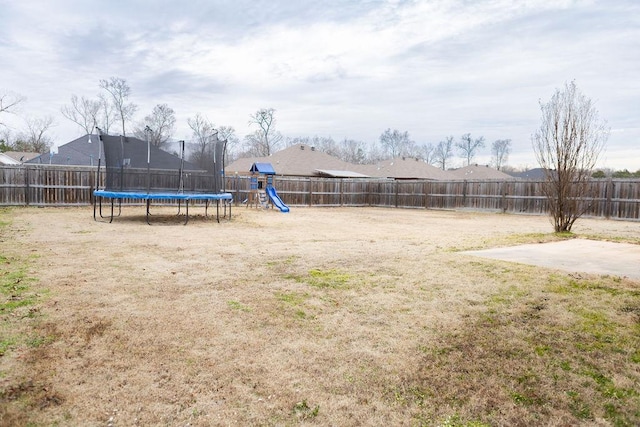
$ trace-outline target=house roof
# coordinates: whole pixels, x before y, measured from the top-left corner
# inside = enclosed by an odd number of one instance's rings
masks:
[[[546,179],[546,173],[545,169],[541,168],[535,168],[522,172],[516,172],[509,174],[513,177],[523,179],[538,180],[542,180]]]
[[[12,158],[4,153],[0,153],[0,165],[17,165],[21,164],[21,162]]]
[[[101,145],[97,135],[91,135],[87,134],[59,147],[57,153],[46,153],[32,159],[27,163],[66,165],[97,166],[99,157],[104,159],[104,150],[100,150]],[[147,167],[147,152],[148,146],[147,142],[133,137],[124,137],[123,143],[127,144],[126,149],[129,157],[131,167]],[[182,161],[179,157],[164,151],[152,145],[150,149],[151,167],[159,169],[179,169]],[[103,144],[121,144],[121,136],[101,135]],[[183,165],[184,170],[198,170],[201,168],[184,160]]]
[[[48,153],[42,154],[28,161],[27,163],[49,164],[60,165],[73,165],[90,166],[97,165],[98,158],[101,157],[99,151],[100,145],[98,141],[97,135],[91,135],[87,134],[59,147],[57,153]]]
[[[368,178],[369,176],[364,174],[352,171],[338,170],[317,169],[316,172],[318,175],[323,176],[337,178]]]
[[[303,144],[296,144],[266,157],[241,158],[226,167],[227,174],[240,173],[248,173],[254,163],[270,163],[278,175],[301,176],[318,176],[317,170],[330,170],[355,171],[356,165],[350,164],[328,154],[317,150],[313,147]]]
[[[414,179],[443,180],[450,179],[450,176],[444,171],[419,159],[406,157],[400,157],[383,161],[373,165],[359,165],[358,171],[373,177],[401,179]]]
[[[446,171],[449,175],[450,179],[482,180],[509,180],[514,178],[512,176],[492,168],[487,165],[470,165],[465,167]]]
[[[39,156],[41,153],[33,152],[7,151],[4,151],[6,152],[0,153],[0,164],[20,164],[34,158]]]

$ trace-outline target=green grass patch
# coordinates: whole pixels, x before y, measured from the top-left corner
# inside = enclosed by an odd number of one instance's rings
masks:
[[[552,423],[551,414],[564,414],[571,424],[580,424],[598,419],[605,419],[612,425],[627,426],[640,425],[640,377],[636,364],[640,362],[640,295],[628,282],[613,277],[587,278],[558,274],[550,274],[539,279],[505,286],[502,290],[486,297],[484,310],[477,312],[453,333],[445,334],[436,330],[437,341],[415,347],[416,369],[414,375],[402,379],[402,386],[395,386],[391,402],[409,407],[423,425],[436,425],[454,409],[460,418],[446,418],[450,425],[465,425],[463,420],[473,420],[490,425],[510,424],[498,414],[515,405],[522,409],[522,424],[537,425]],[[438,390],[425,401],[418,400],[411,390]],[[474,402],[472,410],[466,402]],[[492,272],[483,272],[488,278]]]
[[[292,411],[295,416],[301,420],[311,420],[318,416],[319,412],[319,404],[312,407],[307,403],[307,399],[302,401],[298,402],[293,405]]]
[[[343,288],[347,286],[352,276],[334,269],[327,270],[313,269],[308,272],[307,282],[312,286],[320,288]]]
[[[238,301],[232,300],[228,301],[227,300],[227,304],[231,309],[240,311],[245,312],[250,312],[251,308],[243,304]]]
[[[286,292],[281,293],[279,292],[275,294],[276,299],[288,305],[293,306],[299,306],[303,304],[305,300],[310,296],[304,292],[304,294],[293,292],[288,293]]]
[[[33,328],[33,324],[28,322],[37,317],[39,311],[36,305],[47,291],[40,290],[39,293],[33,290],[33,285],[37,283],[36,279],[30,275],[29,270],[36,257],[32,256],[23,256],[7,251],[0,256],[0,357],[19,346],[37,347],[52,341],[46,338],[40,338],[28,331]],[[6,228],[11,222],[11,209],[0,209],[0,236],[6,236]]]
[[[349,288],[353,281],[353,277],[351,274],[342,272],[336,269],[323,270],[319,269],[310,269],[306,275],[290,274],[285,275],[284,278],[294,280],[299,283],[305,283],[316,288],[327,289],[342,289]]]

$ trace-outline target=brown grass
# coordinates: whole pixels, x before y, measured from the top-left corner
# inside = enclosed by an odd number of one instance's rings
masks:
[[[3,282],[10,289],[2,295],[0,349],[6,348],[0,359],[0,424],[5,425],[348,425],[638,425],[640,413],[640,283],[623,278],[568,274],[543,268],[475,258],[458,252],[462,250],[558,239],[546,217],[363,208],[295,209],[289,214],[236,208],[232,222],[219,223],[197,216],[185,227],[167,218],[150,227],[139,214],[144,208],[129,207],[111,224],[92,221],[89,209],[15,209],[0,211],[0,219],[10,223],[0,228]],[[574,227],[575,234],[640,243],[640,223],[582,219]],[[27,284],[21,291],[10,290],[19,275]],[[29,298],[31,303],[13,309],[7,302]]]

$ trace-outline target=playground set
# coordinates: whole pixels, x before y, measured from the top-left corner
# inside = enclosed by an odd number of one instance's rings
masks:
[[[104,134],[98,130],[98,138],[100,145],[96,183],[94,192],[93,217],[97,221],[97,214],[110,222],[121,214],[123,200],[142,200],[146,202],[146,222],[151,225],[150,201],[178,201],[178,215],[181,215],[181,203],[185,206],[185,226],[189,219],[189,204],[197,201],[205,203],[205,217],[210,203],[216,202],[216,220],[220,221],[220,206],[222,202],[225,216],[231,217],[231,209],[232,195],[224,190],[224,158],[227,140],[221,141],[214,134],[214,158],[210,170],[203,170],[184,160],[184,142],[181,140],[181,156],[178,157],[152,146],[150,142],[122,136],[112,136]],[[102,205],[104,199],[110,201],[110,213],[104,214]],[[105,167],[104,183],[101,183],[101,166]],[[114,214],[114,206],[117,201],[118,213]],[[104,166],[101,164],[104,153]]]
[[[271,163],[254,163],[251,168],[250,189],[249,196],[247,202],[247,207],[253,206],[267,208],[274,206],[284,213],[290,212],[289,207],[281,200],[274,186],[274,178],[276,173]]]

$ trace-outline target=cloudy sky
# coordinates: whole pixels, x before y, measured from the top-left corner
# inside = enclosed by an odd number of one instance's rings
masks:
[[[187,119],[200,112],[218,126],[233,126],[240,138],[254,130],[248,126],[249,115],[263,107],[276,109],[277,128],[285,137],[319,136],[375,142],[386,128],[408,131],[415,142],[436,144],[447,136],[484,136],[488,144],[476,161],[488,160],[490,143],[497,139],[512,138],[513,150],[508,163],[513,166],[536,166],[531,146],[531,135],[540,124],[539,100],[547,101],[556,89],[573,80],[592,101],[612,130],[600,167],[640,169],[640,1],[636,0],[270,0],[192,0],[188,1],[144,0],[0,0],[0,92],[13,91],[28,98],[21,106],[20,117],[54,115],[57,125],[50,133],[60,145],[80,135],[80,129],[59,113],[72,95],[97,97],[99,80],[114,76],[124,78],[132,89],[131,101],[140,106],[136,118],[140,120],[157,104],[166,103],[176,111],[178,122],[175,138],[190,140]],[[19,118],[6,116],[1,119],[18,129],[22,126]]]

